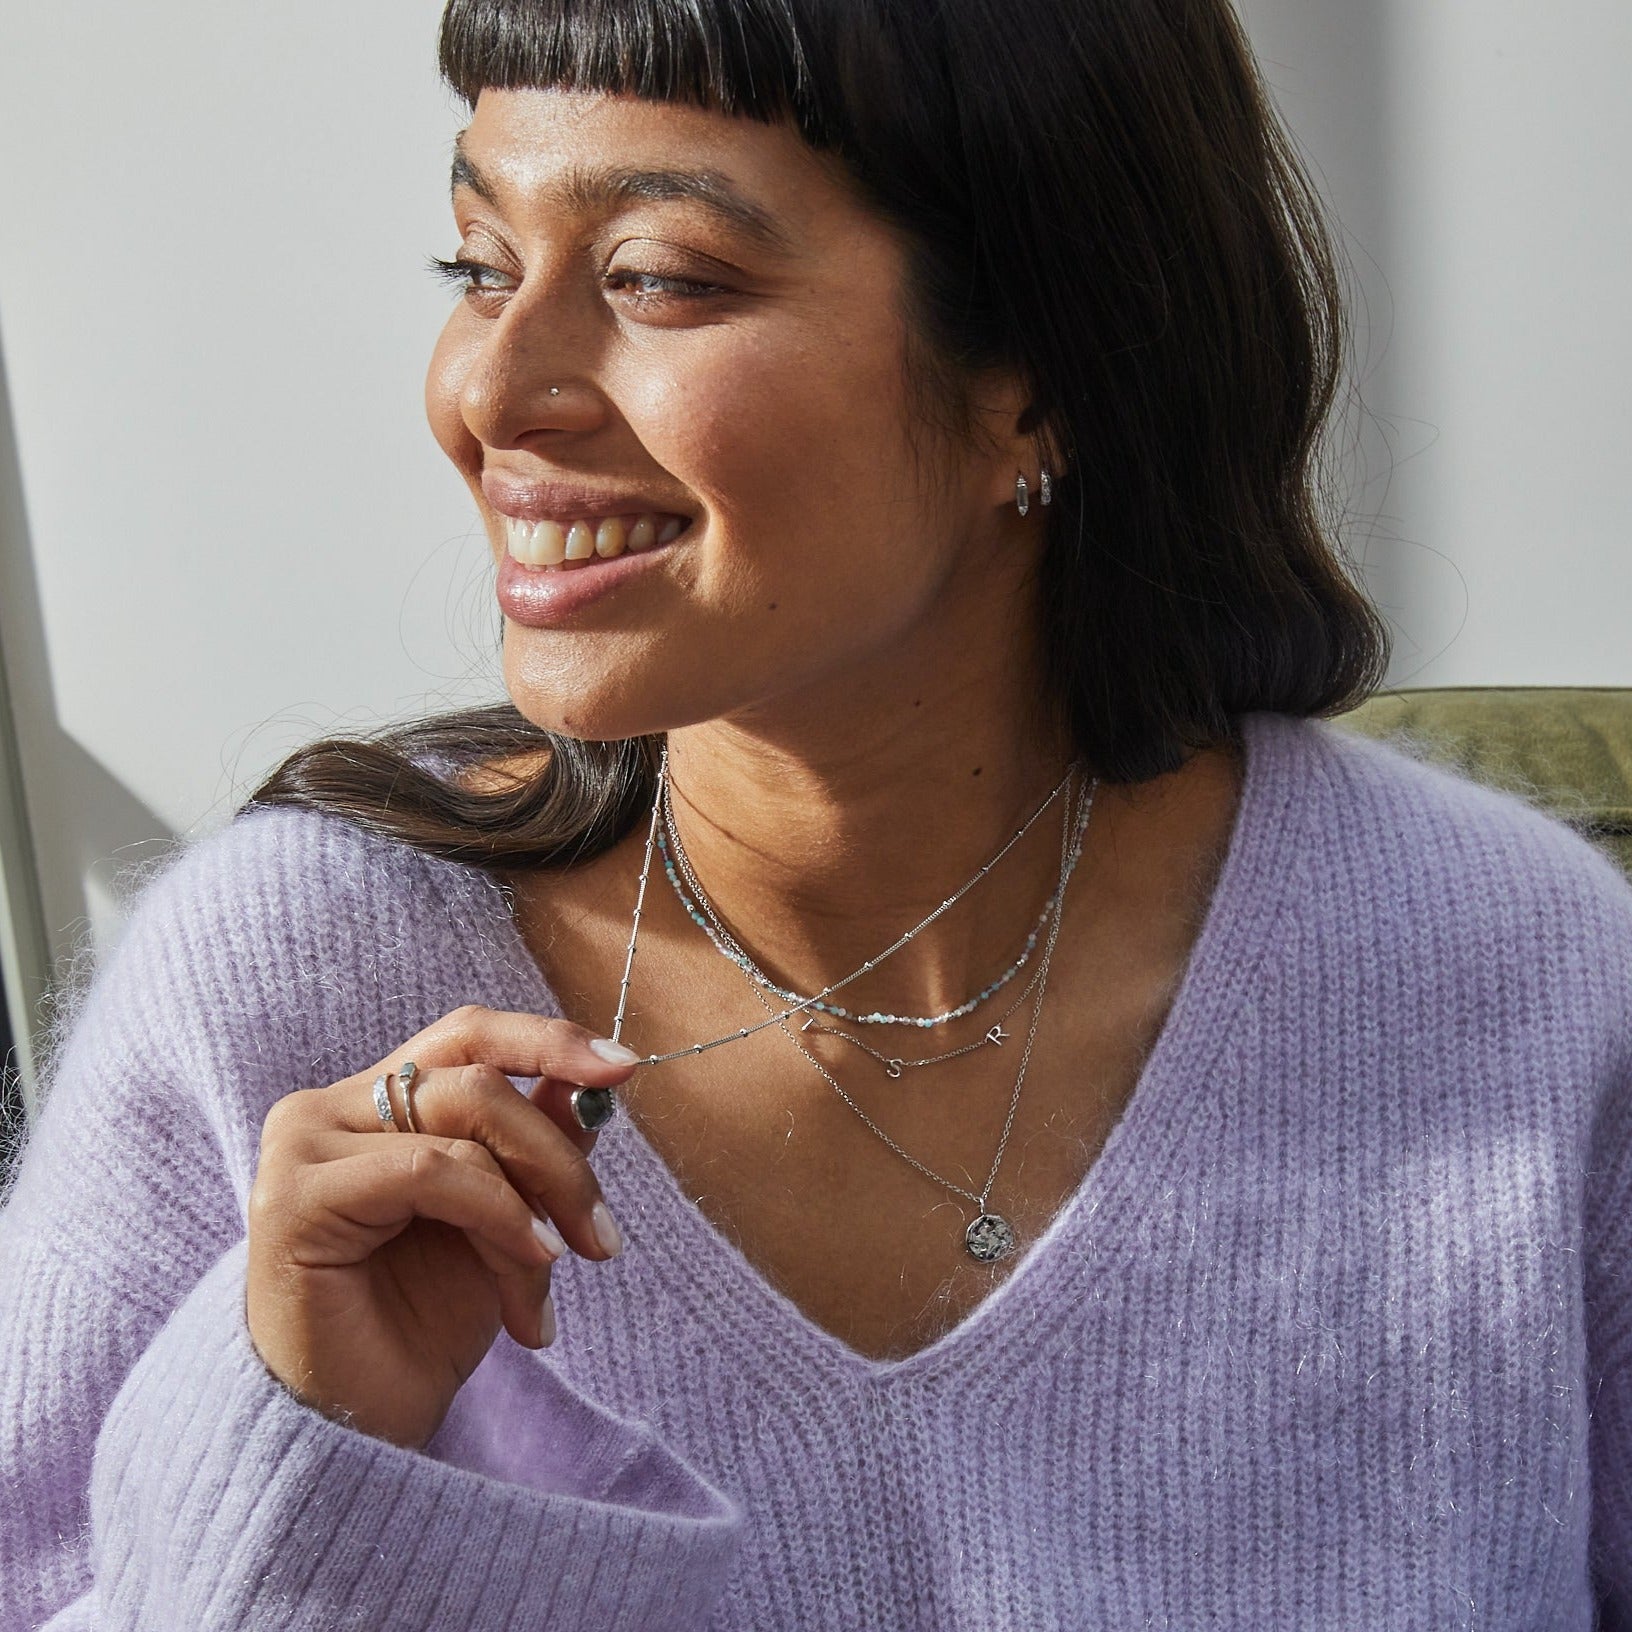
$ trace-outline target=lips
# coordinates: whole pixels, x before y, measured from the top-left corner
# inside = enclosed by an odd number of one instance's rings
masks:
[[[667,495],[604,483],[517,474],[492,466],[481,473],[482,493],[504,527],[506,550],[498,565],[497,594],[506,618],[529,627],[544,628],[573,624],[579,612],[648,573],[669,555],[669,547],[692,532],[697,516]]]
[[[507,620],[534,629],[574,627],[583,613],[661,569],[671,550],[665,546],[644,551],[608,559],[597,557],[578,563],[568,562],[556,567],[527,567],[506,552],[499,562],[496,586],[498,602]]]
[[[627,485],[513,473],[489,466],[482,471],[481,488],[489,506],[502,516],[529,522],[552,520],[566,527],[578,519],[596,521],[612,516],[679,515],[685,522],[694,518],[694,512],[685,502],[676,502],[677,496]]]

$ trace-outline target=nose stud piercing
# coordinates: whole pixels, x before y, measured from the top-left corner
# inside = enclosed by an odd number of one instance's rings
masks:
[[[559,396],[560,392],[559,388],[553,386],[549,388],[549,393],[552,397]]]

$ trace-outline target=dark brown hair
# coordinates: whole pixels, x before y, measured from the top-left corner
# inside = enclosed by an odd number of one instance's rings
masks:
[[[1350,709],[1383,682],[1388,628],[1349,577],[1321,517],[1318,453],[1345,355],[1341,289],[1315,194],[1265,94],[1228,0],[450,0],[441,29],[441,71],[470,106],[484,88],[576,87],[688,102],[736,116],[792,121],[810,146],[835,158],[863,197],[907,242],[913,398],[951,435],[969,428],[963,387],[979,369],[1016,368],[1029,387],[1033,428],[1067,461],[1048,519],[1043,588],[1053,689],[1089,769],[1109,782],[1137,782],[1178,768],[1192,751],[1233,740],[1244,711],[1327,717]],[[614,844],[651,800],[656,744],[576,742],[541,730],[508,704],[400,724],[361,740],[316,742],[289,757],[249,801],[318,807],[435,854],[494,868],[569,864]],[[525,760],[533,768],[498,792],[468,792],[447,779],[450,765]]]

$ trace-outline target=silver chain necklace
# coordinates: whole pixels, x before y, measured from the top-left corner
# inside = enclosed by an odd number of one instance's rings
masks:
[[[1058,906],[1063,880],[1046,901],[1017,959],[1006,971],[975,996],[949,1010],[935,1016],[905,1016],[880,1012],[857,1015],[837,1004],[802,998],[800,994],[777,985],[751,958],[725,925],[691,868],[674,817],[671,782],[664,777],[660,790],[663,817],[656,836],[665,873],[681,905],[709,938],[717,952],[731,960],[765,990],[787,1003],[807,1003],[810,1008],[856,1025],[911,1025],[927,1029],[963,1018],[1003,989],[1029,961],[1041,933]],[[1066,785],[1062,782],[1041,808],[1045,809]],[[687,883],[683,886],[676,872],[676,862]]]
[[[976,1205],[977,1215],[966,1227],[964,1238],[967,1252],[979,1262],[993,1262],[1008,1256],[1016,1247],[1017,1235],[1010,1221],[989,1209],[988,1200],[1008,1143],[1039,1024],[1047,978],[1063,914],[1055,914],[1037,972],[1035,1002],[1002,1134],[982,1191],[977,1194],[933,1171],[905,1150],[867,1115],[783,1020],[778,1021],[783,1032],[806,1059],[835,1090],[872,1133],[919,1172]],[[1068,821],[1061,859],[1062,898],[1071,863]],[[773,1008],[764,993],[750,978],[750,989],[765,1008]]]
[[[800,1028],[802,1032],[818,1031],[847,1041],[882,1063],[889,1078],[898,1079],[906,1069],[940,1064],[989,1045],[1001,1045],[1010,1035],[1002,1029],[1005,1022],[1025,1004],[1038,987],[1042,972],[1041,962],[1022,991],[979,1040],[954,1049],[915,1060],[887,1054],[842,1029],[820,1022],[813,1013]],[[1060,879],[1038,923],[1045,921],[1058,904],[1079,859],[1093,801],[1092,787],[1074,821],[1068,796],[1062,826],[1062,863]],[[674,823],[672,800],[665,797],[663,827],[659,831],[660,849],[666,828],[684,878],[699,900],[707,901],[688,859]],[[735,956],[711,934],[715,948],[754,978],[759,986],[772,990],[786,1000],[797,1001],[799,994],[778,989],[742,958]],[[1006,974],[977,998],[940,1018],[949,1019],[970,1011],[1008,982]],[[681,890],[670,869],[670,879],[694,920],[699,921],[695,908]],[[830,1013],[844,1014],[834,1006],[814,1005]],[[720,921],[705,907],[716,924]]]
[[[772,1025],[781,1023],[857,980],[896,953],[953,906],[1007,854],[1069,782],[1077,769],[1074,762],[1058,785],[1026,821],[968,881],[886,949],[816,994],[781,1010],[769,1013],[766,1019],[710,1040],[664,1053],[645,1055],[637,1063],[648,1066],[702,1053],[731,1042],[740,1041]],[[663,795],[668,773],[668,750],[666,742],[661,750],[656,789],[648,829],[616,1011],[609,1039],[620,1044],[640,923],[663,806]],[[616,1097],[612,1088],[574,1088],[569,1101],[574,1119],[582,1129],[593,1131],[607,1124],[616,1113]]]

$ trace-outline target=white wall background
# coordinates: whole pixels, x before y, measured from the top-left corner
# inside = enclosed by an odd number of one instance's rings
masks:
[[[1632,9],[1622,0],[1560,0],[1543,11],[1517,0],[1244,0],[1241,9],[1282,110],[1325,178],[1358,279],[1359,375],[1375,423],[1365,428],[1366,483],[1360,501],[1376,592],[1396,627],[1391,685],[1632,685],[1632,493],[1623,474],[1632,437],[1632,314],[1625,297],[1632,270]]]
[[[457,112],[433,73],[438,0],[287,0],[261,7],[186,0],[139,8],[98,0],[6,1],[0,25],[0,343],[12,420],[0,420],[0,620],[51,952],[110,939],[120,918],[108,881],[157,840],[218,825],[283,752],[323,730],[362,726],[438,703],[498,698],[497,614],[463,490],[422,425],[421,372],[449,297],[420,268],[451,242],[444,181]],[[1632,319],[1624,300],[1632,248],[1632,11],[1623,0],[1557,0],[1544,14],[1515,0],[1245,0],[1243,11],[1280,104],[1322,176],[1356,275],[1358,367],[1371,417],[1355,422],[1355,557],[1397,632],[1392,684],[1632,684],[1632,501],[1619,458],[1632,442]]]
[[[458,112],[433,72],[439,0],[251,6],[189,0],[139,8],[89,0],[6,6],[0,55],[0,340],[10,397],[22,502],[5,513],[0,609],[49,931],[59,954],[89,929],[104,944],[118,926],[108,881],[152,840],[219,824],[286,750],[324,730],[362,726],[438,702],[503,697],[494,652],[499,622],[465,491],[432,442],[420,406],[423,368],[449,299],[422,268],[452,243],[445,179]]]

